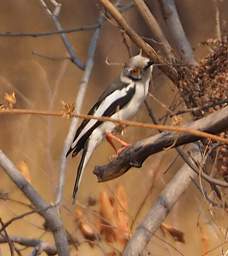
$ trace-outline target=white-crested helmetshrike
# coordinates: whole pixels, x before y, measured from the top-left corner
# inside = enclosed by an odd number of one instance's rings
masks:
[[[129,59],[123,68],[119,78],[110,85],[99,98],[88,114],[100,117],[104,116],[123,120],[128,119],[134,116],[147,96],[154,62],[140,54]],[[78,128],[71,146],[67,154],[67,157],[72,151],[72,157],[76,156],[81,150],[82,152],[81,159],[78,168],[73,194],[73,201],[75,201],[76,196],[84,170],[93,152],[97,146],[103,139],[105,137],[107,137],[109,141],[115,137],[110,133],[113,132],[117,126],[117,124],[110,121],[101,121],[93,119],[88,120],[84,120]]]

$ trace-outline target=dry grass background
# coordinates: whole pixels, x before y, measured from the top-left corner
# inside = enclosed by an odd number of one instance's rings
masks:
[[[59,35],[50,37],[38,38],[6,38],[0,37],[0,100],[6,92],[15,91],[17,100],[16,107],[57,110],[61,108],[61,101],[73,103],[83,73],[67,60],[53,61],[33,55],[33,51],[46,55],[56,57],[63,57],[67,55]],[[65,119],[55,118],[24,116],[1,116],[0,123],[0,148],[17,164],[24,160],[28,166],[30,171],[32,183],[41,194],[49,201],[53,201],[58,178],[59,159],[70,121]],[[116,184],[121,184],[125,187],[128,198],[130,220],[132,220],[140,204],[150,187],[153,179],[154,172],[158,172],[153,190],[146,202],[136,224],[141,219],[165,184],[181,164],[180,160],[176,161],[167,174],[163,175],[175,155],[174,151],[160,153],[147,160],[142,169],[133,169],[120,178],[104,184],[98,184],[92,172],[95,165],[107,162],[113,153],[109,145],[105,142],[97,150],[90,162],[86,171],[79,194],[79,203],[86,205],[89,196],[97,197],[104,189],[114,191]],[[225,241],[228,222],[224,211],[212,210],[192,185],[173,209],[166,222],[185,232],[185,244],[176,242],[168,235],[164,236],[159,230],[156,234],[177,248],[185,255],[201,255],[205,251]],[[118,28],[107,22],[102,31],[95,59],[95,66],[83,106],[83,114],[87,111],[102,91],[118,74],[121,66],[108,66],[105,62],[106,56],[113,62],[123,62],[127,59],[128,55]],[[14,0],[0,1],[0,31],[47,31],[55,29],[50,19],[38,1]],[[207,49],[200,47],[199,42],[215,36],[215,13],[213,1],[205,0],[178,0],[177,4],[182,22],[186,32],[195,50],[198,59],[205,55]],[[63,6],[60,19],[64,28],[76,27],[87,24],[95,24],[98,13],[96,2],[90,0],[80,1],[66,0],[62,2]],[[71,195],[78,158],[68,160],[64,201],[69,210],[62,210],[65,226],[74,234],[76,228],[73,216],[74,209],[71,205]],[[31,237],[39,237],[43,232],[38,226],[43,224],[41,218],[32,216],[20,221],[8,228],[10,234]],[[157,71],[150,91],[168,106],[171,102],[176,89]],[[87,49],[92,32],[83,32],[69,35],[77,53],[86,61]],[[155,236],[148,247],[152,255],[180,255],[174,250]],[[26,209],[14,203],[0,201],[0,215],[3,220],[7,220]],[[0,187],[2,191],[9,192],[11,197],[20,200],[25,200],[21,194],[7,177],[1,171]],[[130,10],[126,15],[127,19],[142,34],[149,34],[144,23],[135,10]],[[153,131],[128,128],[125,135],[131,143],[153,133]],[[100,251],[85,244],[81,246],[78,255],[102,255]],[[166,111],[149,97],[150,103],[159,118]],[[143,106],[135,118],[139,121],[151,122]],[[228,15],[228,1],[222,1],[221,16],[225,19]],[[0,244],[0,255],[9,255],[8,247]],[[216,250],[208,255],[222,255],[221,250]],[[44,239],[51,240],[46,234]],[[28,255],[28,251],[22,255]]]

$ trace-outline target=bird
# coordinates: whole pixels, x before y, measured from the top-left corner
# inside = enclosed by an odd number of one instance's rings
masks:
[[[154,62],[140,53],[138,55],[131,57],[123,67],[119,76],[101,95],[88,113],[88,115],[92,115],[97,117],[101,117],[103,116],[123,120],[129,119],[134,116],[144,101],[148,93]],[[113,145],[112,140],[116,139],[118,141],[125,147],[129,145],[116,137],[113,133],[117,128],[117,124],[110,121],[103,121],[93,119],[83,120],[76,131],[73,141],[66,155],[66,157],[71,153],[73,158],[82,150],[81,158],[78,166],[72,198],[75,204],[77,194],[85,168],[94,151],[104,138]]]

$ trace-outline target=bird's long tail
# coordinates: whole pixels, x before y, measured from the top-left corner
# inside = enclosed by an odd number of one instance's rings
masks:
[[[93,152],[96,145],[93,144],[88,141],[85,145],[83,149],[82,156],[78,167],[77,172],[76,178],[74,186],[72,198],[73,198],[73,204],[75,204],[76,198],[77,193],[80,185],[82,176],[86,166]]]

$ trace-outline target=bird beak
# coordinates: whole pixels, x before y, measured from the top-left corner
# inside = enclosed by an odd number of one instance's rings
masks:
[[[144,70],[147,70],[150,66],[154,64],[154,61],[150,60],[149,60],[144,68]]]

